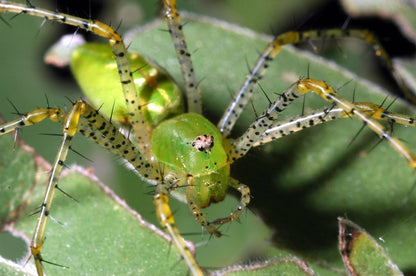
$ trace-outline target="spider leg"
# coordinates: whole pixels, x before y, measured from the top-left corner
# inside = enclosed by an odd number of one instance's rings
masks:
[[[187,203],[192,214],[198,223],[206,229],[208,233],[209,233],[219,238],[222,234],[207,220],[205,216],[202,212],[197,202],[198,202],[194,195],[193,191],[192,193],[193,186],[188,186],[186,189],[186,195]]]
[[[176,0],[163,0],[164,8],[165,18],[168,25],[169,32],[171,35],[177,56],[179,61],[182,74],[185,84],[186,95],[187,95],[188,112],[192,112],[202,114],[202,109],[201,92],[198,85],[192,62],[191,57],[191,53],[188,51],[183,30],[183,25],[181,24],[179,12],[176,8]]]
[[[219,238],[222,234],[218,231],[214,225],[219,225],[233,221],[238,219],[250,201],[250,191],[249,187],[241,183],[237,179],[230,178],[228,185],[236,190],[241,193],[240,202],[238,206],[228,217],[216,219],[211,223],[206,219],[199,206],[195,197],[195,193],[192,191],[193,187],[192,185],[189,185],[186,190],[186,194],[187,202],[191,212],[198,223],[202,226],[211,234]]]
[[[271,42],[265,48],[251,69],[244,82],[225,111],[217,126],[224,136],[228,136],[237,120],[240,116],[242,111],[249,101],[259,81],[261,80],[270,64],[279,53],[282,46],[288,44],[298,44],[313,39],[318,39],[322,40],[326,38],[355,38],[363,41],[373,46],[375,53],[384,63],[387,68],[396,79],[398,83],[407,97],[415,103],[416,99],[405,84],[403,80],[395,70],[389,56],[379,41],[372,33],[367,30],[345,29],[328,29],[324,30],[302,31],[298,32],[294,31],[284,33],[278,36]]]
[[[343,118],[349,118],[352,116],[346,113],[342,108],[337,107],[329,107],[307,114],[299,116],[283,121],[277,121],[272,124],[253,145],[253,147],[260,146],[283,137],[302,130],[308,128],[330,121]],[[389,111],[377,105],[366,102],[355,102],[354,104],[360,108],[363,112],[373,119],[391,122],[409,126],[416,126],[415,118],[405,115]]]
[[[373,115],[368,115],[368,110],[366,111],[367,106],[363,105],[363,108],[350,102],[343,98],[324,82],[311,79],[301,79],[293,84],[272,103],[269,106],[248,128],[245,133],[235,140],[229,154],[232,160],[240,158],[248,152],[260,138],[263,133],[272,126],[279,114],[283,111],[295,100],[301,96],[311,91],[318,95],[327,101],[334,104],[337,108],[341,108],[346,115],[355,117],[359,119],[382,139],[386,139],[390,144],[408,163],[411,168],[416,168],[416,158],[412,152],[398,139],[390,134],[383,125],[377,122],[376,118],[384,116],[380,110],[373,110]],[[414,122],[411,118],[405,119],[403,121]],[[376,115],[375,119],[371,117]]]
[[[248,205],[250,202],[250,191],[249,187],[244,184],[240,183],[237,179],[230,178],[229,186],[233,188],[238,191],[241,195],[240,200],[240,202],[236,209],[227,217],[214,220],[213,224],[218,225],[233,221],[239,219],[239,218],[244,210]]]
[[[186,264],[189,270],[192,275],[204,275],[201,269],[197,263],[192,253],[189,248],[185,243],[184,239],[180,234],[178,229],[175,225],[174,217],[168,203],[169,199],[168,194],[168,188],[164,187],[166,186],[163,182],[159,182],[156,188],[156,191],[153,200],[156,209],[156,213],[160,223],[166,232],[171,236],[173,245],[178,249]]]

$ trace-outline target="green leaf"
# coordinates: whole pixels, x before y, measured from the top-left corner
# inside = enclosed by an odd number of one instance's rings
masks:
[[[182,275],[186,273],[186,268],[182,262],[178,262],[180,257],[162,234],[160,230],[156,230],[154,226],[144,221],[141,216],[132,210],[111,191],[100,183],[89,171],[79,168],[74,168],[66,172],[66,176],[62,178],[60,187],[67,193],[77,199],[79,203],[75,202],[61,193],[57,194],[54,202],[52,216],[62,224],[51,221],[49,223],[43,248],[43,258],[52,262],[69,267],[69,269],[63,269],[58,266],[44,265],[46,273],[54,275],[72,274],[95,274],[99,272],[109,274],[161,274]],[[28,233],[32,233],[35,221],[33,216],[28,216],[20,220],[16,227]],[[44,187],[40,187],[32,196],[32,204],[29,209],[35,208],[42,199]]]
[[[414,210],[416,206],[416,194],[410,192],[415,181],[414,172],[385,141],[372,148],[379,140],[367,128],[349,145],[361,127],[361,123],[353,118],[336,121],[309,129],[254,150],[246,157],[232,165],[232,176],[251,187],[253,197],[251,207],[257,215],[248,212],[239,223],[224,225],[220,230],[226,235],[219,239],[200,234],[201,228],[193,219],[186,205],[172,200],[178,227],[182,233],[198,233],[184,236],[198,243],[197,258],[202,266],[213,268],[245,263],[247,267],[238,267],[236,273],[281,273],[312,269],[321,275],[332,275],[345,272],[337,247],[337,216],[347,216],[366,229],[373,236],[385,240],[382,244],[394,263],[405,273],[415,272],[416,243]],[[183,266],[173,248],[169,252],[169,243],[135,219],[130,211],[121,206],[96,186],[97,181],[88,177],[71,174],[64,178],[62,188],[81,203],[76,202],[58,193],[51,214],[64,225],[51,222],[47,225],[44,258],[71,268],[65,269],[49,265],[45,269],[49,274],[79,273],[78,269],[91,273],[118,271],[136,273],[140,271],[153,272],[163,269],[184,274]],[[247,63],[252,64],[261,50],[271,38],[222,23],[207,21],[199,15],[201,22],[194,22],[192,18],[186,18],[185,32],[203,92],[204,112],[214,123],[218,120],[231,98],[228,91],[236,91],[247,73]],[[350,100],[355,89],[357,101],[381,103],[387,92],[363,79],[311,54],[287,46],[275,60],[261,85],[272,99],[300,77],[307,75],[327,82],[337,88],[352,79],[352,83],[343,88],[341,94]],[[173,47],[164,23],[156,22],[139,35],[135,35],[130,47],[155,60],[182,83]],[[107,175],[100,178],[149,221],[156,223],[150,196],[153,188],[124,171],[116,176]],[[21,109],[20,99],[25,99],[31,107],[44,106],[42,93],[65,90],[62,84],[23,74],[25,80],[36,79],[36,84],[17,83],[14,87],[4,89],[24,93],[11,99]],[[59,126],[54,130],[23,131],[27,141],[37,143],[36,149],[51,159],[55,152],[57,138],[41,136],[41,142],[33,142],[37,133],[61,132]],[[222,217],[237,205],[235,197],[228,197],[225,203],[215,204],[204,211],[210,219]],[[26,55],[25,48],[18,44],[16,55],[7,54],[3,60],[8,71],[23,73],[29,65],[13,69],[15,58]],[[411,138],[416,130],[395,125],[393,132],[415,151],[415,146]],[[233,133],[235,138],[256,116],[248,107]],[[36,218],[25,216],[16,226],[28,236],[32,234]],[[314,94],[306,97],[306,111],[329,105]],[[260,113],[268,103],[261,92],[257,91],[254,101],[255,110]],[[88,157],[94,159],[96,169],[113,170],[95,153],[89,153]],[[415,112],[409,107],[397,100],[391,109],[407,114]],[[82,137],[73,148],[84,153],[93,146]],[[26,214],[39,204],[42,193],[41,189],[30,196],[32,203]],[[290,108],[284,117],[299,115],[302,111],[302,101]],[[31,91],[37,86],[42,86],[41,93],[34,96]],[[14,26],[14,30],[6,33],[11,36],[21,28]],[[274,235],[264,226],[264,222],[274,231]],[[1,151],[11,151],[10,144]],[[26,39],[33,39],[32,31]],[[41,103],[34,103],[33,96]],[[1,59],[6,51],[0,51]],[[12,37],[3,43],[10,43]],[[56,94],[55,99],[63,96]]]
[[[1,138],[0,141],[0,148],[4,149],[0,155],[0,192],[1,196],[0,205],[0,225],[7,224],[15,220],[21,215],[20,211],[27,205],[28,195],[29,191],[35,180],[34,156],[28,151],[21,149],[19,140],[15,142],[13,141],[12,136],[8,135]]]
[[[345,219],[339,218],[339,228],[340,226],[339,243],[340,251],[345,265],[350,275],[403,275],[398,269],[396,265],[391,262],[383,248],[377,243],[375,239],[354,223]]]

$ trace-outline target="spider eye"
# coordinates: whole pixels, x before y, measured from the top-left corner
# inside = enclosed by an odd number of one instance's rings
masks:
[[[197,150],[201,152],[210,153],[211,151],[211,149],[214,145],[214,138],[212,135],[202,134],[204,135],[197,136],[192,144],[192,147],[196,148]]]

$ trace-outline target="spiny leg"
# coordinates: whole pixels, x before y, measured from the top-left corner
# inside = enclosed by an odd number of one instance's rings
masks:
[[[333,103],[336,107],[340,108],[347,114],[358,118],[382,139],[386,139],[390,144],[402,157],[406,159],[410,167],[416,168],[416,158],[412,152],[398,139],[390,134],[383,125],[379,123],[358,106],[344,99],[339,95],[329,86],[324,82],[311,79],[301,79],[289,87],[283,94],[279,96],[277,100],[270,104],[268,108],[264,111],[262,115],[253,122],[243,135],[235,140],[229,154],[232,160],[240,158],[246,154],[260,138],[265,131],[270,128],[281,112],[287,108],[289,104],[301,96],[312,91],[327,101]],[[375,112],[378,114],[384,114]]]
[[[290,104],[302,95],[301,93],[297,91],[297,83],[294,83],[279,96],[274,102],[270,103],[268,107],[249,127],[239,138],[232,142],[232,146],[229,153],[229,156],[232,161],[234,161],[244,156],[252,147],[254,142],[256,142],[259,138],[273,123],[278,117],[280,113],[284,111]]]
[[[0,126],[0,133],[4,134],[18,128],[35,124],[47,118],[57,122],[64,122],[63,127],[63,134],[61,143],[53,165],[51,175],[48,182],[47,188],[45,192],[44,199],[40,207],[39,215],[31,243],[30,248],[35,261],[35,263],[38,275],[43,275],[43,272],[41,250],[43,245],[45,228],[50,211],[55,191],[58,186],[59,177],[67,155],[71,141],[77,130],[76,122],[79,120],[79,109],[82,108],[78,105],[74,105],[68,113],[58,109],[42,109],[36,110],[25,115],[20,119]]]
[[[206,218],[202,212],[197,202],[198,202],[194,194],[195,194],[192,190],[195,188],[192,186],[188,186],[186,189],[186,197],[188,206],[192,214],[198,223],[207,230],[207,232],[217,237],[221,237],[221,234]]]
[[[175,225],[175,221],[171,210],[168,203],[169,201],[168,193],[170,184],[164,183],[163,181],[158,183],[155,194],[153,200],[155,207],[157,216],[160,223],[166,232],[171,236],[173,245],[178,249],[186,264],[189,270],[192,275],[204,275],[204,274],[199,266],[189,248],[185,243],[183,238],[180,234],[178,229]]]
[[[233,221],[238,219],[250,201],[250,191],[249,187],[230,177],[228,186],[238,191],[241,195],[239,204],[236,210],[233,211],[228,217],[216,219],[211,223],[209,222],[201,211],[199,206],[195,197],[195,192],[191,190],[194,188],[191,184],[186,189],[186,196],[188,205],[191,212],[200,225],[204,227],[209,233],[219,238],[222,234],[212,225],[219,225]]]
[[[192,112],[202,114],[202,109],[201,94],[196,78],[190,54],[187,48],[179,13],[176,7],[176,0],[164,0],[164,9],[166,21],[168,25],[169,32],[171,35],[176,53],[179,61],[182,74],[185,82],[185,86],[187,97],[188,112]]]
[[[321,110],[308,114],[297,116],[288,120],[282,121],[277,121],[274,123],[267,129],[265,131],[253,145],[253,147],[263,145],[270,142],[307,128],[311,127],[327,122],[337,119],[342,118],[351,117],[350,115],[346,114],[342,108],[334,108],[325,108]]]
[[[337,106],[342,108],[347,113],[353,115],[359,119],[382,139],[387,140],[390,145],[406,160],[411,168],[416,169],[416,157],[398,138],[394,137],[387,131],[385,127],[370,117],[364,112],[352,103],[344,99],[339,95],[329,86],[323,82],[309,79],[305,79],[298,82],[299,83],[298,88],[301,93],[305,94],[311,91],[317,94],[328,101],[336,104]]]
[[[385,64],[387,68],[396,79],[403,91],[410,100],[416,102],[416,99],[405,84],[403,80],[395,70],[387,53],[376,37],[370,32],[366,30],[344,29],[328,29],[327,30],[292,32],[283,33],[270,42],[262,52],[247,76],[242,86],[236,94],[217,125],[218,129],[222,132],[225,137],[229,135],[235,123],[240,116],[242,111],[249,101],[259,81],[261,80],[270,64],[279,53],[282,46],[288,44],[298,44],[312,39],[339,38],[354,38],[359,39],[373,46],[375,53]]]
[[[241,183],[237,180],[232,178],[230,178],[229,186],[233,188],[239,192],[241,194],[239,206],[238,204],[237,209],[232,212],[228,217],[217,219],[213,221],[213,224],[218,225],[230,222],[239,219],[239,218],[244,210],[248,205],[250,202],[250,191],[249,187]]]
[[[136,134],[136,138],[139,146],[147,155],[149,158],[151,155],[149,146],[150,144],[150,136],[141,112],[141,107],[135,86],[133,80],[129,61],[125,46],[120,35],[113,29],[109,26],[96,20],[86,19],[81,18],[57,12],[53,12],[43,9],[37,7],[3,1],[0,1],[0,13],[4,12],[17,13],[22,13],[73,26],[96,34],[97,35],[108,39],[113,51],[117,65],[121,83],[122,89],[124,93],[127,108],[129,112],[129,120]]]
[[[350,118],[352,114],[348,114],[341,108],[333,106],[332,108],[325,108],[322,110],[307,114],[295,117],[285,121],[276,121],[269,127],[253,145],[253,147],[260,146],[283,137],[302,130],[308,128],[330,121],[342,118]],[[389,111],[375,104],[366,102],[352,102],[359,108],[369,117],[378,120],[388,121],[390,123],[396,123],[409,126],[416,126],[416,119],[410,116],[405,115]]]

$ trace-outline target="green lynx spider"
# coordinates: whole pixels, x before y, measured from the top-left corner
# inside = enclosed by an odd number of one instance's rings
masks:
[[[302,79],[295,83],[271,105],[264,115],[260,116],[244,135],[232,142],[224,141],[227,157],[224,167],[228,168],[233,161],[244,156],[251,147],[270,141],[269,137],[276,139],[287,134],[286,132],[296,131],[308,126],[317,124],[335,117],[344,117],[355,116],[364,122],[377,134],[388,141],[408,162],[410,167],[415,168],[415,159],[412,153],[397,139],[389,135],[388,131],[373,119],[383,120],[385,116],[391,118],[389,114],[375,105],[367,103],[350,103],[334,92],[329,86],[322,82],[310,79]],[[70,140],[77,130],[85,129],[90,132],[96,131],[101,127],[97,126],[90,128],[82,122],[77,126],[75,117],[82,116],[91,122],[86,113],[95,113],[95,109],[91,108],[84,102],[77,102],[69,112],[57,109],[40,109],[27,114],[33,121],[20,119],[1,126],[0,131],[5,133],[14,130],[19,124],[29,125],[47,118],[57,121],[67,126],[63,141],[63,148],[58,155],[54,168],[55,173],[51,178],[51,195],[46,197],[31,248],[38,270],[38,274],[42,274],[42,258],[40,254],[46,220],[53,197],[53,189],[58,180],[59,174]],[[92,26],[90,21],[85,21],[67,15],[64,20],[60,13],[48,13],[48,20],[58,21],[84,28],[109,39],[116,57],[120,57],[118,69],[122,72],[121,77],[126,100],[131,117],[129,118],[138,139],[138,145],[144,153],[142,159],[148,159],[152,155],[147,128],[140,116],[137,105],[138,101],[134,88],[130,87],[128,61],[125,60],[125,49],[120,37],[111,29],[99,22],[95,22],[96,26]],[[171,189],[176,187],[178,179],[167,178],[160,180],[162,174],[152,162],[143,161],[145,164],[138,168],[139,173],[145,177],[158,182],[154,200],[158,216],[163,227],[172,237],[176,248],[180,251],[192,274],[201,274],[202,272],[184,243],[176,228],[167,203],[167,195]],[[294,123],[289,123],[284,127],[267,136],[261,136],[274,122],[278,114],[286,107],[286,103],[310,91],[312,91],[335,105],[330,111],[331,117],[314,117],[314,123],[307,122],[307,125],[300,119]],[[197,88],[195,75],[190,73],[193,69],[184,41],[174,1],[165,1],[164,4],[170,30],[178,40],[175,44],[184,46],[176,49],[183,65],[185,80],[187,89],[188,112],[201,113],[200,93]],[[287,33],[280,36],[264,51],[262,57],[252,71],[252,75],[247,80],[242,93],[246,93],[254,88],[261,75],[274,56],[278,54],[280,45],[292,44],[318,36],[317,32],[307,32],[303,33]],[[189,205],[198,221],[207,231],[217,236],[221,236],[214,225],[221,224],[237,219],[250,200],[248,187],[234,180],[230,180],[230,185],[242,193],[240,205],[229,217],[218,219],[211,223],[206,221],[199,209],[198,205],[208,205],[200,200],[191,199],[196,196],[190,190],[188,195]],[[235,97],[237,103],[231,104],[218,126],[221,133],[214,133],[215,147],[222,140],[221,136],[227,137],[242,110],[249,100],[240,100],[244,97],[240,95]],[[375,45],[381,47],[371,34],[361,31],[340,32],[339,30],[329,30],[318,35],[339,37],[348,36],[357,37]],[[13,12],[19,13],[23,12],[42,17],[46,16],[41,9],[4,2],[0,2],[0,11]],[[203,146],[201,151],[191,146],[190,150],[194,150],[205,156],[211,154],[206,149],[212,146]],[[401,115],[396,121],[403,124],[412,124],[411,119]],[[120,155],[128,160],[132,159],[129,152],[125,153],[117,149],[114,154]],[[116,133],[115,140],[130,145],[129,141],[123,138],[120,134]],[[379,51],[383,59],[388,60],[384,50],[380,47]],[[98,113],[96,119],[102,125],[105,120]],[[109,126],[100,132],[112,131],[113,125]],[[112,136],[107,137],[98,143],[104,144],[107,139],[111,140]],[[193,123],[201,118],[193,114],[196,118],[189,119]],[[194,136],[189,140],[194,141],[201,135]],[[228,172],[224,172],[223,176],[228,179]],[[138,156],[138,152],[134,151],[134,157]],[[184,177],[189,181],[190,175]],[[193,144],[186,141],[187,145]],[[138,134],[143,134],[140,138]]]

